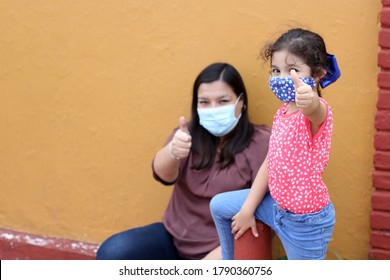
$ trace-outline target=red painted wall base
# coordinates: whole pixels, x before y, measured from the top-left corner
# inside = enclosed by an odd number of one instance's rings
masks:
[[[95,257],[98,245],[94,244],[58,238],[52,238],[30,234],[23,233],[4,229],[0,229],[0,259],[3,260],[66,260],[90,260],[95,259]]]

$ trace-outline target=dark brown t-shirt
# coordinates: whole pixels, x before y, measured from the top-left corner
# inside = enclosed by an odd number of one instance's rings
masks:
[[[211,198],[218,193],[246,188],[250,187],[259,169],[267,154],[270,131],[266,126],[255,126],[255,130],[249,145],[245,150],[235,156],[235,163],[224,169],[220,169],[220,165],[217,160],[212,167],[198,171],[191,169],[191,163],[194,156],[191,152],[186,159],[182,159],[180,163],[180,175],[174,184],[174,188],[168,205],[163,217],[163,222],[166,228],[174,238],[174,242],[181,256],[185,259],[200,259],[212,250],[219,246],[219,238],[210,212],[209,205]],[[167,140],[166,144],[169,143],[177,129],[175,129]],[[166,184],[166,182],[162,181],[153,170],[154,177],[159,181]]]

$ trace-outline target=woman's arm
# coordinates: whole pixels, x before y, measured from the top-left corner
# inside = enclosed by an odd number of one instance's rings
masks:
[[[180,159],[187,157],[190,151],[192,143],[191,141],[191,137],[189,134],[186,122],[184,117],[180,117],[179,123],[180,127],[179,128],[174,135],[170,143],[169,143],[157,152],[153,162],[153,166],[154,170],[159,177],[163,180],[167,182],[173,182],[177,179],[179,172]]]
[[[175,158],[171,157],[171,154],[169,146],[172,141],[170,143],[158,151],[153,161],[153,167],[155,172],[158,176],[160,178],[166,182],[174,182],[178,176],[179,172],[179,166],[180,160],[179,160]]]

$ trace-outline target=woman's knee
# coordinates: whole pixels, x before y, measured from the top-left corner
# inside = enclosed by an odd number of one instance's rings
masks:
[[[128,253],[131,252],[131,238],[124,238],[124,233],[123,232],[114,235],[110,237],[101,244],[97,251],[96,255],[96,259],[101,260],[120,260],[129,259]]]
[[[132,229],[115,234],[102,243],[97,252],[96,259],[105,260],[124,260],[147,259],[154,257],[160,251],[159,245],[163,242],[164,246],[168,246],[165,244],[170,242],[169,237],[162,223],[155,223],[150,225]]]

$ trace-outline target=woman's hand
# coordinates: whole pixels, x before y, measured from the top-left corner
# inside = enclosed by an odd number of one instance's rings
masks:
[[[186,122],[184,117],[182,116],[179,120],[179,128],[174,135],[169,145],[170,153],[172,158],[177,160],[182,158],[186,158],[189,154],[192,144],[192,139],[189,133]]]
[[[252,231],[252,232],[255,237],[258,237],[258,232],[257,230],[255,218],[253,214],[246,213],[245,211],[241,210],[232,218],[232,233],[235,237],[235,239],[239,239],[250,227]]]

